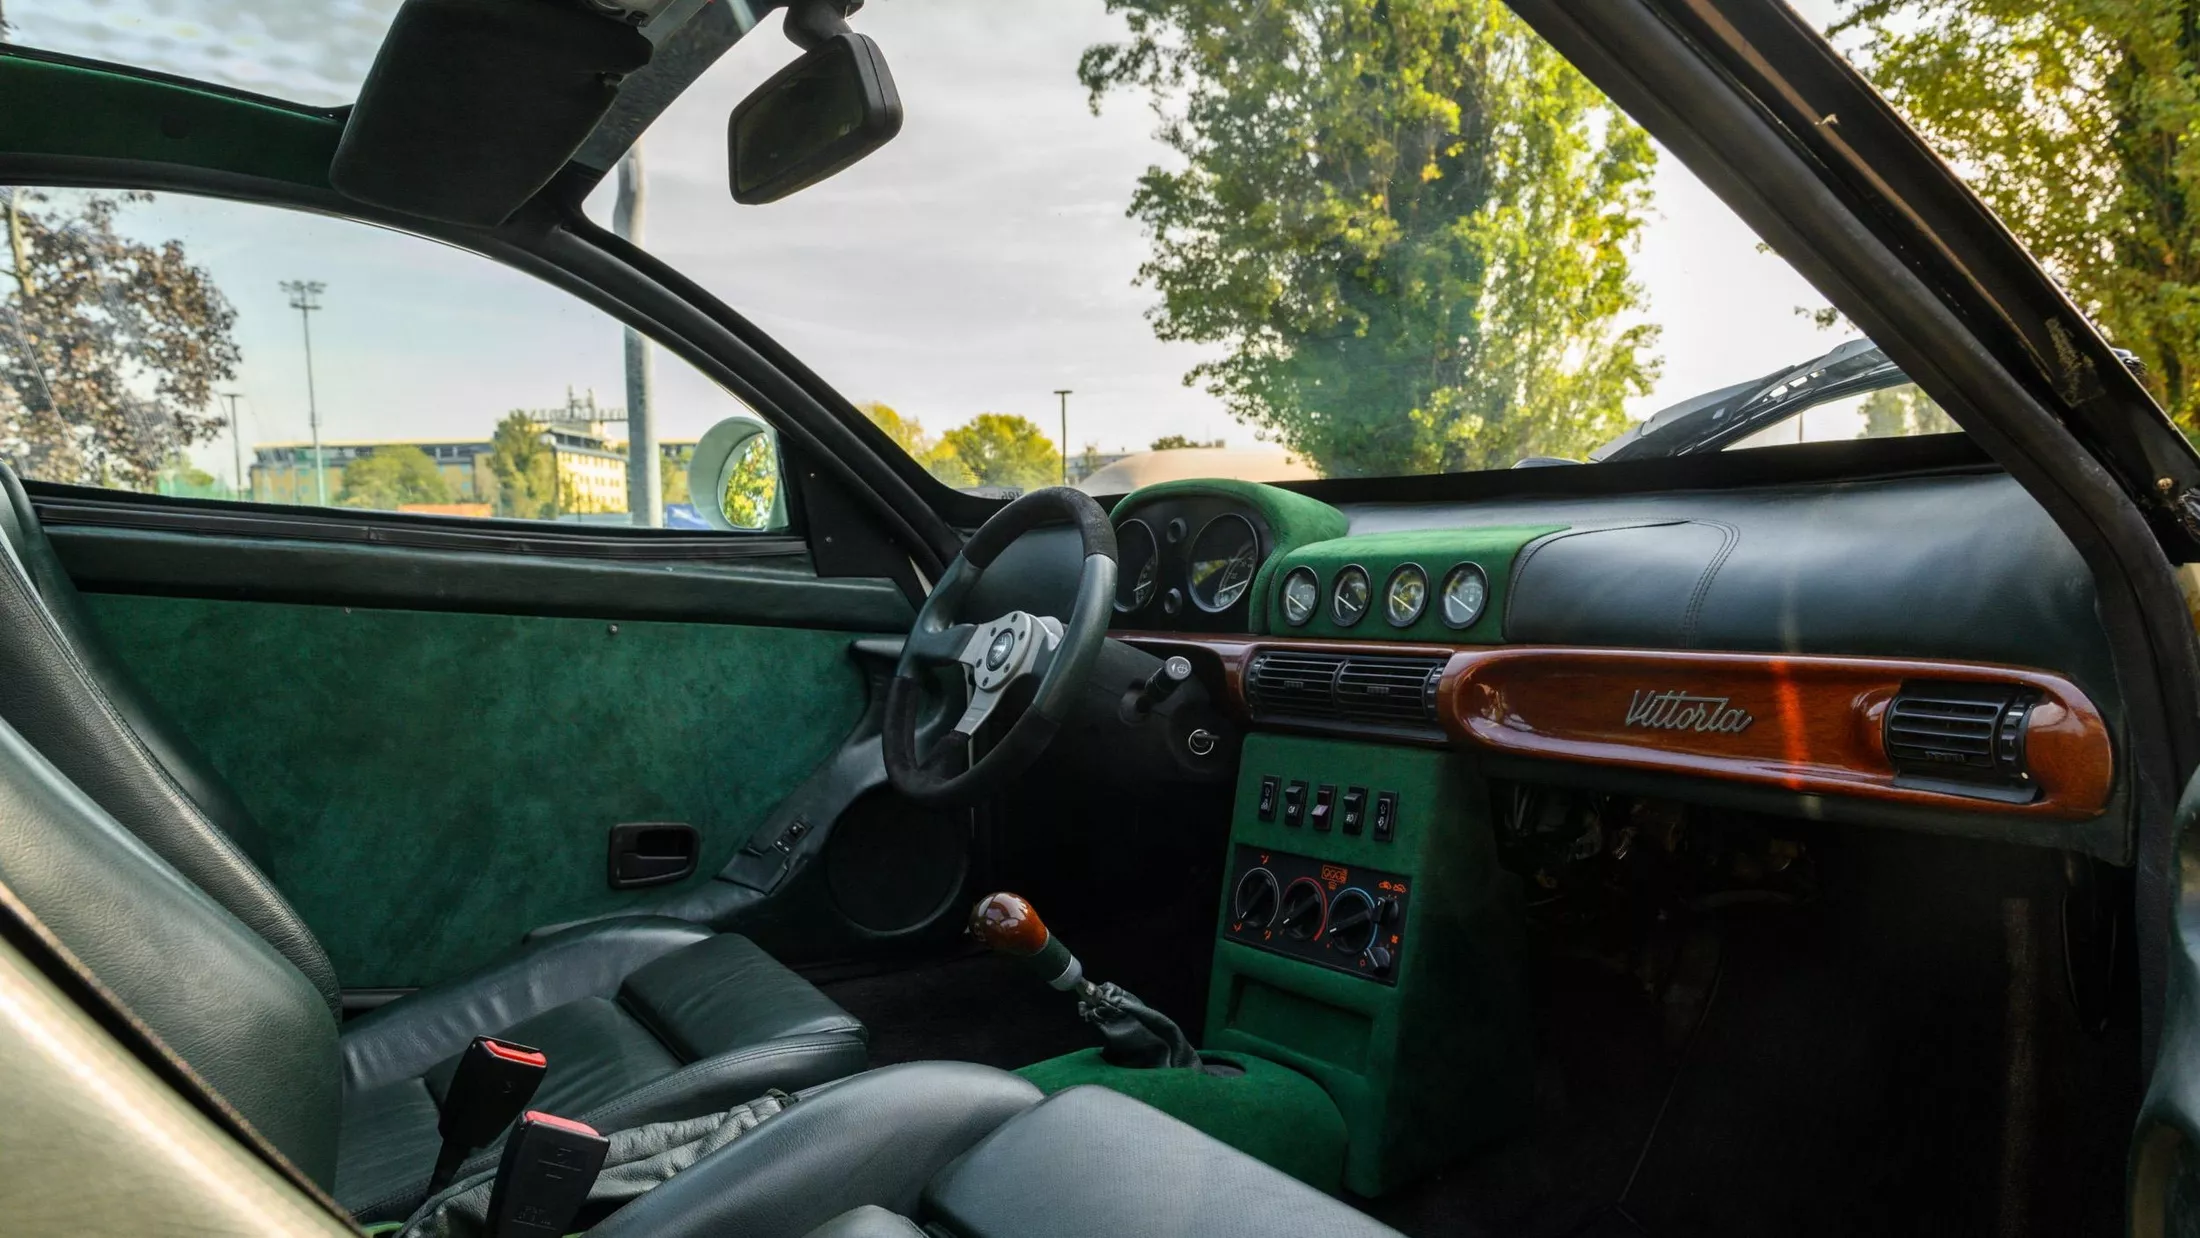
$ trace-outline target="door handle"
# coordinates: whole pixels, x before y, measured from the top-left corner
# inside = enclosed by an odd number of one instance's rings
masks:
[[[668,822],[641,822],[616,824],[610,829],[607,868],[607,882],[612,889],[627,889],[671,883],[694,873],[700,854],[700,833],[689,824]]]

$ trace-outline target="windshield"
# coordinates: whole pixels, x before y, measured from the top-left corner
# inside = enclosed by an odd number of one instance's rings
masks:
[[[652,192],[643,240],[775,334],[950,486],[1026,488],[1065,479],[1100,494],[1190,475],[1268,480],[1412,475],[1505,468],[1543,460],[1590,461],[1657,410],[1818,357],[1854,330],[1689,173],[1499,3],[1427,3],[1384,19],[1370,6],[1312,1],[1290,8],[1197,2],[1035,5],[1008,22],[984,2],[880,0],[853,19],[886,53],[908,116],[900,138],[839,176],[775,205],[735,208],[701,171],[723,155],[726,112],[795,53],[773,16],[752,32],[647,130],[640,145]],[[609,225],[614,195],[606,186],[589,209]],[[1372,78],[1354,67],[1374,60],[1395,69]]]

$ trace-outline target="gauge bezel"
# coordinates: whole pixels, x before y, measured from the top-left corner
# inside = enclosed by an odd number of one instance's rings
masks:
[[[1116,614],[1133,614],[1151,605],[1160,592],[1161,544],[1151,525],[1139,518],[1131,517],[1116,527],[1119,566],[1124,559],[1121,549],[1126,531],[1134,525],[1143,530],[1151,548],[1150,561],[1153,565],[1155,575],[1152,589],[1145,599],[1126,606],[1119,600],[1111,599]]]
[[[1435,595],[1437,614],[1444,625],[1455,630],[1470,628],[1486,614],[1490,596],[1490,584],[1488,574],[1479,563],[1472,561],[1463,561],[1456,564],[1444,575],[1441,588]],[[1449,591],[1453,581],[1464,572],[1471,572],[1482,580],[1483,588],[1482,602],[1465,622],[1453,622],[1441,601]]]
[[[1304,627],[1320,612],[1323,590],[1320,574],[1312,567],[1303,564],[1291,569],[1277,586],[1277,604],[1287,625],[1293,627]],[[1313,583],[1315,594],[1314,602],[1303,618],[1292,620],[1288,598],[1288,588],[1291,581],[1302,576]]]
[[[1331,584],[1329,608],[1332,621],[1337,627],[1348,628],[1356,626],[1371,611],[1374,598],[1372,579],[1364,567],[1355,563],[1346,565],[1338,570]],[[1358,612],[1347,619],[1340,611],[1346,579],[1356,574],[1365,585],[1368,592],[1367,601]]]
[[[1249,598],[1260,567],[1261,543],[1260,531],[1249,519],[1240,513],[1227,511],[1216,515],[1201,525],[1197,533],[1191,536],[1183,553],[1185,593],[1186,599],[1201,612],[1212,615],[1226,614]],[[1247,581],[1244,591],[1228,603],[1211,607],[1198,596],[1198,585],[1189,578],[1190,567],[1196,560],[1196,549],[1212,529],[1225,520],[1235,521],[1242,526],[1255,552],[1254,577]]]
[[[1400,629],[1409,628],[1427,614],[1431,596],[1429,575],[1418,563],[1406,562],[1398,565],[1387,577],[1382,594],[1385,618],[1390,627]],[[1392,590],[1407,571],[1419,576],[1423,587],[1421,600],[1410,616],[1402,620],[1392,614],[1391,601]]]

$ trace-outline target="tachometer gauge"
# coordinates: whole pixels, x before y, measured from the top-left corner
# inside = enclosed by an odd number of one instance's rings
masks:
[[[1119,612],[1128,613],[1141,609],[1151,601],[1158,581],[1159,559],[1158,545],[1151,527],[1141,520],[1133,519],[1123,522],[1116,530],[1118,546],[1118,571],[1114,607]]]
[[[1396,569],[1389,578],[1385,590],[1385,607],[1386,617],[1391,626],[1401,628],[1409,626],[1419,619],[1424,611],[1428,600],[1428,579],[1423,569],[1413,564],[1405,564]]]
[[[1457,629],[1469,627],[1480,617],[1488,598],[1488,581],[1483,571],[1475,562],[1457,564],[1447,575],[1442,586],[1440,598],[1441,617],[1447,626]]]
[[[1258,537],[1251,523],[1237,514],[1223,514],[1209,521],[1193,540],[1189,556],[1188,579],[1190,599],[1202,610],[1211,614],[1226,611],[1238,602],[1249,589],[1259,565]]]
[[[1341,569],[1333,586],[1331,600],[1331,617],[1338,626],[1349,627],[1357,623],[1367,612],[1371,595],[1370,579],[1364,568],[1354,565]]]
[[[1285,621],[1292,626],[1304,626],[1319,608],[1320,596],[1319,578],[1312,568],[1300,566],[1286,575],[1281,588],[1281,601]]]

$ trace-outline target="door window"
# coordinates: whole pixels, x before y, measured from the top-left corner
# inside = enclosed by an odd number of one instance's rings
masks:
[[[185,195],[0,187],[7,269],[0,277],[0,453],[26,478],[186,497],[574,523],[764,531],[786,527],[776,444],[761,419],[700,373],[565,293],[474,254],[404,233],[306,212]],[[705,431],[734,416],[755,427],[739,470],[716,470],[709,488],[717,513],[698,510],[687,468]],[[632,446],[638,437],[655,439],[658,500]]]

